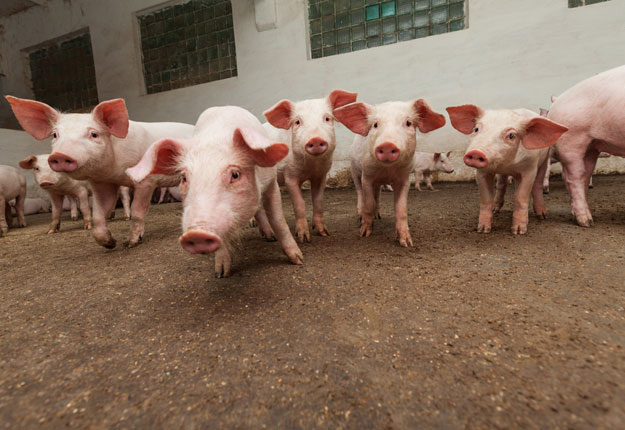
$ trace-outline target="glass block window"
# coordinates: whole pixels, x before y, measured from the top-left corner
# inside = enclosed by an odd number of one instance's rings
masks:
[[[43,102],[63,111],[86,111],[99,103],[98,97],[91,41],[89,32],[44,44],[27,53],[29,62],[32,86],[35,99]]]
[[[309,18],[311,51],[312,59],[369,48],[463,29],[466,25],[465,0],[309,0]]]
[[[138,19],[141,37],[142,60],[143,72],[147,93],[156,93],[237,76],[236,57],[231,0],[191,0],[139,15]]]
[[[568,0],[568,6],[569,8],[573,8],[581,6],[590,5],[604,2],[609,0]]]

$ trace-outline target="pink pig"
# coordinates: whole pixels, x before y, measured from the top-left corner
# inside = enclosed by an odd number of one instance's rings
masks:
[[[178,176],[150,176],[143,182],[134,184],[124,171],[138,162],[151,143],[165,137],[190,137],[194,126],[180,123],[148,123],[129,121],[124,99],[116,99],[102,102],[96,106],[90,114],[63,114],[43,103],[6,96],[18,120],[27,132],[40,141],[52,135],[52,153],[48,160],[52,170],[67,173],[72,179],[89,181],[94,196],[93,223],[92,233],[97,243],[107,248],[114,248],[116,243],[107,226],[106,215],[113,210],[118,198],[118,187],[123,186],[134,186],[134,197],[131,208],[131,226],[129,240],[125,243],[129,248],[141,243],[144,233],[144,219],[154,189],[158,186],[174,186],[180,181]]]
[[[64,196],[68,196],[71,201],[75,199],[79,202],[79,206],[83,215],[84,229],[91,229],[91,218],[89,204],[89,193],[88,182],[75,180],[64,173],[56,172],[49,167],[48,160],[49,154],[42,155],[32,155],[19,162],[20,167],[27,170],[32,169],[37,183],[43,189],[49,194],[52,205],[52,221],[47,233],[50,234],[58,232],[60,227],[60,218],[63,207],[63,200]],[[74,219],[74,213],[72,213],[72,219]]]
[[[363,102],[353,103],[334,110],[334,116],[349,129],[356,134],[352,147],[352,173],[358,196],[358,214],[361,219],[360,235],[365,238],[371,235],[374,216],[379,217],[378,201],[381,185],[390,184],[394,187],[396,224],[396,236],[402,247],[413,246],[407,219],[407,198],[410,185],[409,175],[413,169],[413,158],[416,147],[416,130],[425,133],[441,128],[445,123],[444,116],[433,111],[424,99],[408,102],[389,102],[373,106]]]
[[[508,110],[483,110],[474,104],[447,108],[452,125],[457,130],[470,136],[469,146],[464,156],[466,166],[477,168],[477,178],[480,194],[480,212],[477,232],[490,233],[494,207],[493,184],[496,175],[504,175],[498,182],[499,187],[504,187],[507,183],[505,175],[510,175],[516,179],[516,183],[512,230],[513,234],[525,234],[527,230],[530,192],[533,196],[534,210],[538,216],[544,218],[546,213],[542,190],[542,179],[546,170],[549,147],[568,129],[526,109]],[[502,188],[497,188],[501,195],[497,197],[503,202]]]
[[[264,126],[271,140],[288,143],[290,149],[289,154],[278,166],[278,180],[281,185],[286,184],[294,209],[296,221],[296,237],[301,242],[310,242],[310,235],[306,215],[306,207],[302,196],[301,187],[303,182],[310,180],[313,209],[312,227],[318,231],[321,236],[328,236],[328,231],[324,223],[323,212],[323,194],[327,176],[332,164],[332,158],[336,145],[333,110],[356,101],[357,94],[336,89],[326,98],[301,101],[295,103],[288,100],[282,100],[264,113],[268,121]],[[261,231],[268,239],[272,236],[266,225],[265,218],[261,213],[257,218]]]
[[[4,236],[8,233],[8,229],[12,224],[12,215],[10,201],[16,199],[15,206],[18,219],[18,226],[23,227],[27,226],[24,214],[24,206],[27,188],[26,183],[26,179],[20,171],[12,166],[0,165],[0,237]]]
[[[49,213],[51,210],[51,205],[49,201],[42,198],[26,198],[24,204],[24,214],[29,215],[41,213]],[[10,204],[13,210],[15,210],[15,202],[11,200]]]
[[[163,139],[153,144],[136,166],[127,170],[128,175],[139,184],[152,174],[182,174],[181,186],[183,195],[182,235],[179,240],[183,249],[194,254],[210,254],[215,252],[215,273],[216,277],[229,276],[231,271],[233,245],[238,231],[258,210],[261,203],[267,215],[268,221],[285,253],[293,264],[303,264],[303,256],[291,234],[283,214],[280,192],[277,182],[275,165],[288,154],[288,145],[270,141],[260,123],[250,112],[238,107],[229,106],[208,108],[199,118],[191,139]]]

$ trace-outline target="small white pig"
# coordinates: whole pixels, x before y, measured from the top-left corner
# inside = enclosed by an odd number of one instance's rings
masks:
[[[436,153],[420,152],[416,151],[413,160],[413,170],[415,177],[415,187],[418,191],[422,191],[420,185],[424,178],[428,189],[435,191],[435,190],[432,184],[432,173],[438,171],[450,174],[454,172],[454,170],[449,160],[451,152],[443,153]],[[382,189],[385,191],[394,191],[391,185],[385,184]]]
[[[469,146],[464,156],[466,166],[477,168],[477,178],[480,194],[480,212],[477,232],[490,233],[493,213],[493,186],[495,175],[511,175],[516,179],[516,183],[512,229],[513,234],[525,234],[527,231],[530,194],[533,195],[534,210],[539,217],[544,218],[546,213],[542,190],[542,179],[547,167],[548,149],[568,129],[526,109],[508,110],[484,110],[473,104],[447,108],[452,125],[457,130],[470,136]],[[500,182],[504,187],[507,182],[504,177]]]
[[[8,233],[8,229],[12,224],[12,215],[10,202],[15,198],[15,207],[18,219],[18,226],[23,227],[27,226],[24,214],[24,207],[27,189],[25,176],[19,170],[14,167],[5,165],[0,165],[0,237],[4,236]]]
[[[249,112],[239,107],[228,106],[209,108],[200,115],[191,139],[163,139],[153,144],[146,152],[138,164],[127,170],[128,175],[139,184],[150,174],[182,174],[181,186],[183,197],[182,235],[179,241],[184,250],[194,254],[210,254],[215,252],[215,277],[229,276],[231,271],[233,241],[241,227],[255,214],[262,203],[268,217],[268,221],[285,253],[293,264],[303,264],[303,256],[289,229],[283,214],[280,192],[277,182],[275,165],[288,154],[288,145],[270,141],[260,122]]]
[[[327,98],[307,100],[295,102],[284,99],[263,113],[268,121],[264,126],[271,140],[288,143],[290,151],[286,158],[278,164],[278,180],[281,185],[286,185],[293,205],[296,221],[296,237],[301,242],[311,242],[306,215],[306,208],[301,189],[302,183],[310,179],[313,210],[312,227],[322,236],[328,236],[328,231],[324,223],[323,212],[323,195],[327,176],[332,164],[332,158],[336,145],[333,110],[356,101],[357,94],[337,89],[331,92]],[[266,219],[263,214],[259,214],[257,221],[262,234],[270,239],[272,235],[266,224]]]
[[[49,194],[52,207],[52,220],[47,233],[50,234],[58,232],[60,227],[60,219],[63,208],[64,195],[71,201],[77,201],[83,215],[84,229],[91,229],[91,218],[89,204],[89,187],[87,181],[80,181],[73,179],[66,174],[57,172],[51,169],[48,163],[49,154],[42,154],[40,155],[32,155],[19,162],[20,167],[27,170],[33,170],[35,180],[39,186]],[[77,219],[75,204],[72,208],[72,220]]]
[[[42,198],[26,198],[24,205],[24,215],[30,215],[42,213],[49,213],[51,210],[51,206],[50,201],[46,200]],[[10,204],[13,209],[15,209],[15,202],[11,200]]]
[[[407,199],[410,183],[409,177],[413,167],[413,159],[417,143],[416,138],[417,128],[422,134],[441,128],[445,123],[444,116],[433,111],[424,99],[408,102],[389,102],[373,106],[363,102],[353,103],[334,110],[334,116],[349,129],[356,134],[352,147],[352,173],[358,197],[357,213],[361,220],[360,235],[365,238],[371,235],[374,217],[379,217],[378,207],[380,187],[385,184],[391,184],[395,190],[396,237],[402,247],[413,246],[408,224]]]
[[[129,121],[124,99],[116,99],[102,102],[95,107],[91,113],[69,114],[61,113],[46,104],[35,101],[6,96],[21,126],[36,139],[42,140],[52,136],[52,153],[48,160],[52,170],[67,173],[72,179],[89,181],[94,196],[92,233],[97,243],[109,249],[116,247],[116,243],[107,226],[106,217],[114,208],[118,198],[119,186],[134,186],[134,196],[131,207],[131,224],[129,238],[125,246],[134,247],[142,241],[144,232],[144,219],[154,189],[158,186],[175,186],[181,179],[177,176],[150,176],[143,182],[135,185],[124,170],[135,165],[153,142],[165,137],[180,138],[190,137],[194,127],[187,124],[167,122],[148,123]]]

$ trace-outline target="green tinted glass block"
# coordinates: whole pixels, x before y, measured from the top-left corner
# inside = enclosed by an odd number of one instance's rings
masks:
[[[323,48],[323,55],[324,57],[334,55],[337,53],[336,49],[337,48],[333,46],[331,47]]]
[[[410,29],[412,30],[401,31],[398,33],[398,37],[399,41],[405,41],[413,39],[417,36],[415,36],[415,31],[414,29]]]
[[[324,47],[330,46],[334,46],[336,43],[336,35],[334,31],[329,31],[331,32],[327,32],[323,33],[323,38],[322,42]]]
[[[318,34],[322,32],[321,19],[317,19],[315,20],[311,20],[310,23],[310,27],[311,35],[314,34]]]
[[[321,15],[323,16],[330,15],[334,14],[334,1],[332,0],[327,0],[321,3]]]
[[[365,26],[363,25],[358,25],[360,26],[355,26],[351,28],[351,38],[353,41],[360,40],[365,38]]]
[[[322,31],[324,32],[335,29],[335,19],[333,15],[328,15],[330,16],[324,16],[322,19]]]
[[[311,49],[313,50],[321,48],[322,44],[322,39],[321,35],[316,35],[311,37]]]
[[[396,13],[399,15],[412,12],[412,0],[397,0],[397,2],[396,9],[397,7]]]
[[[379,5],[374,5],[366,7],[366,20],[368,21],[376,19],[379,19],[380,15],[379,10]]]
[[[336,12],[344,11],[349,9],[350,7],[350,0],[335,0],[335,4]]]
[[[339,54],[352,52],[351,51],[351,48],[349,43],[346,44],[338,45],[338,52]]]
[[[350,5],[352,10],[353,9],[359,8],[364,6],[364,0],[351,0]]]
[[[365,40],[361,40],[361,41],[352,42],[352,51],[356,51],[358,50],[365,49],[366,47],[366,42]]]
[[[437,24],[446,23],[448,18],[448,8],[446,5],[445,7],[441,7],[433,9],[431,13],[432,21],[433,24]]]
[[[357,25],[363,23],[365,19],[365,8],[361,8],[356,10],[351,11],[351,24],[353,25]]]
[[[568,7],[571,8],[578,7],[583,5],[583,0],[569,0],[568,3]]]
[[[588,5],[596,4],[597,3],[601,3],[609,0],[586,0],[585,4]]]
[[[385,33],[394,33],[396,30],[396,26],[395,17],[390,17],[392,18],[387,18],[383,19],[382,24],[382,32]]]
[[[367,46],[370,47],[376,47],[381,45],[381,38],[379,37],[369,37],[371,38],[367,38]]]
[[[415,4],[414,9],[416,11],[420,10],[429,9],[430,7],[430,0],[415,0]]]
[[[430,35],[430,28],[428,27],[421,27],[423,28],[418,28],[415,30],[415,34],[416,38],[426,37]]]
[[[382,17],[387,17],[394,16],[395,14],[395,1],[393,0],[391,1],[383,2],[381,5],[381,13]]]
[[[449,18],[451,19],[455,19],[464,17],[464,1],[461,2],[452,4],[449,7]]]
[[[348,12],[344,12],[336,15],[336,18],[335,22],[336,28],[340,28],[344,27],[349,26],[350,22],[350,17]]]
[[[310,4],[309,7],[309,19],[316,19],[321,17],[321,13],[319,5],[314,4]]]
[[[316,50],[313,50],[311,53],[311,55],[313,59],[317,58],[321,58],[322,56],[322,50],[320,49]]]
[[[429,11],[423,11],[414,14],[413,24],[415,28],[429,25],[430,20],[429,15]]]
[[[461,20],[457,20],[451,21],[450,26],[450,31],[456,31],[461,30],[465,28],[465,24],[464,19],[459,19]]]
[[[448,4],[448,0],[431,0],[431,4],[432,8]]]
[[[405,14],[407,15],[402,15],[397,17],[398,25],[399,30],[406,30],[412,27],[412,15],[410,14]]]
[[[365,4],[367,5],[378,4],[380,3],[380,0],[365,0]]]
[[[448,32],[448,26],[445,22],[445,24],[438,24],[432,25],[432,33],[433,35],[442,34]]]
[[[397,38],[395,33],[391,33],[393,34],[385,34],[383,37],[383,41],[382,41],[384,45],[392,44],[397,42]]]
[[[351,42],[350,41],[350,30],[349,28],[345,28],[337,31],[337,44],[342,44]]]
[[[375,36],[379,35],[380,31],[380,25],[379,21],[373,21],[366,24],[366,34],[367,38],[372,37],[370,36]]]

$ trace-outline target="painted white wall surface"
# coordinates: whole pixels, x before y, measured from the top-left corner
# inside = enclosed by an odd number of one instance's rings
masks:
[[[277,27],[258,32],[254,4],[259,0],[232,0],[238,77],[150,95],[145,94],[140,60],[141,56],[135,13],[164,3],[157,0],[49,0],[46,7],[35,7],[21,13],[0,19],[0,72],[6,75],[2,87],[4,93],[30,98],[26,56],[22,50],[86,27],[91,33],[99,99],[125,98],[132,119],[146,121],[180,121],[193,123],[205,108],[218,105],[238,105],[248,109],[262,120],[262,112],[282,98],[297,100],[324,96],[336,88],[359,92],[359,99],[373,104],[391,100],[407,100],[423,97],[441,114],[447,106],[471,103],[487,108],[549,108],[551,94],[557,95],[579,81],[625,62],[625,0],[614,0],[594,5],[568,9],[568,0],[468,0],[468,29],[315,60],[309,59],[307,0],[275,0]],[[473,179],[474,171],[463,165],[461,158],[468,139],[448,125],[419,140],[419,151],[456,151],[452,157],[458,174],[440,176],[441,180]],[[332,175],[348,168],[352,133],[337,124],[337,147]],[[625,160],[613,157],[598,161],[601,172],[625,172]],[[2,143],[0,163],[8,163],[16,152],[5,152],[6,143]],[[6,101],[1,101],[0,124],[9,114]],[[20,156],[33,152],[24,147]]]

